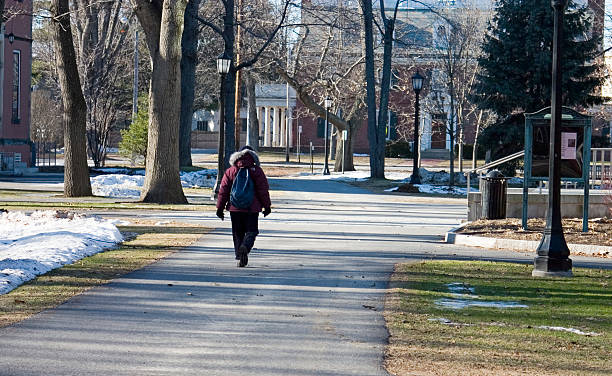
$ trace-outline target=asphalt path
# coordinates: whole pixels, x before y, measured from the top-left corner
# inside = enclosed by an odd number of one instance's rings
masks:
[[[534,255],[526,253],[495,251],[442,244],[443,234],[466,216],[465,200],[459,200],[374,194],[342,183],[293,179],[270,179],[273,193],[273,214],[260,221],[260,233],[247,268],[237,268],[234,260],[229,220],[221,222],[210,213],[178,212],[139,213],[141,217],[202,223],[217,227],[194,245],[146,268],[74,298],[56,309],[47,311],[14,326],[0,330],[0,375],[386,375],[382,362],[387,336],[382,315],[384,293],[395,263],[439,258],[499,260],[530,263]],[[573,258],[576,266],[612,267],[607,259]]]

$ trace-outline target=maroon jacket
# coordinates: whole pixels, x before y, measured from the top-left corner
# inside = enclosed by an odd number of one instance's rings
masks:
[[[261,167],[257,153],[251,150],[246,149],[241,151],[236,152],[231,155],[230,160],[231,167],[226,170],[221,182],[218,195],[216,208],[224,208],[236,212],[261,212],[263,208],[271,208],[271,202],[269,192],[269,187],[267,179]],[[249,209],[239,209],[230,204],[230,195],[233,182],[238,172],[241,167],[249,168],[249,173],[254,185],[255,197]]]

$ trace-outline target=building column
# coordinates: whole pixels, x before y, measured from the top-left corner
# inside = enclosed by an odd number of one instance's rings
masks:
[[[271,108],[269,107],[265,107],[264,110],[265,114],[264,115],[264,139],[263,137],[264,143],[264,147],[269,147],[271,146],[270,133],[270,125],[271,127],[270,120],[270,116],[271,116],[270,112]]]
[[[292,109],[290,106],[287,110],[287,129],[289,133],[289,147],[292,147],[293,145],[293,124],[292,113]]]
[[[279,107],[273,107],[274,109],[273,119],[272,134],[272,145],[273,147],[278,146],[278,142],[279,124]]]
[[[280,144],[281,148],[286,146],[287,126],[287,113],[286,108],[281,108],[280,113],[281,118],[280,125]]]

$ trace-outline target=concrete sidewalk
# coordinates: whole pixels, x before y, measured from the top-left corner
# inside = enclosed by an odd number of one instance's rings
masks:
[[[260,234],[247,268],[235,268],[229,221],[217,222],[220,227],[193,246],[155,264],[77,297],[56,309],[42,313],[17,325],[0,330],[0,375],[385,375],[382,360],[387,337],[382,314],[385,288],[394,263],[440,257],[473,259],[484,258],[529,262],[532,256],[513,252],[486,252],[480,249],[462,248],[442,243],[444,233],[465,217],[465,201],[370,194],[363,190],[336,182],[281,179],[271,179],[274,207],[272,215],[260,221]],[[212,217],[198,218],[192,214],[184,219],[191,222],[210,222]]]

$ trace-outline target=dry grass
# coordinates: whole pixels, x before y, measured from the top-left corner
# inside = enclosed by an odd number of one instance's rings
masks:
[[[135,221],[131,219],[131,226],[120,227],[121,231],[133,237],[133,239],[123,242],[118,249],[104,252],[82,259],[75,263],[49,272],[29,282],[6,294],[0,296],[0,328],[23,320],[39,312],[56,307],[74,296],[82,293],[93,287],[107,283],[114,279],[150,264],[181,248],[191,245],[210,229],[204,227],[186,224],[170,223],[164,226],[154,226],[152,221]]]

